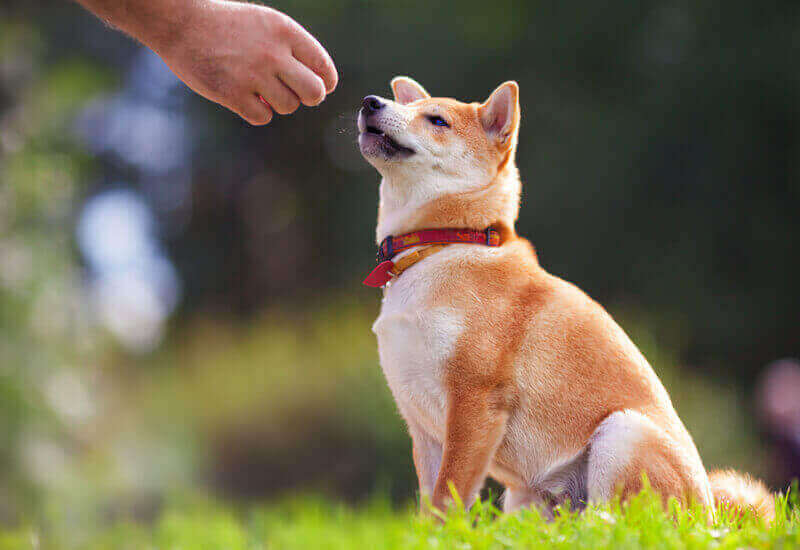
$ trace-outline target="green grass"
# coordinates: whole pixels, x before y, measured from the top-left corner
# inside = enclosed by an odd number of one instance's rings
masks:
[[[751,517],[720,518],[712,525],[706,523],[702,509],[682,510],[675,505],[669,514],[664,512],[659,499],[647,492],[622,505],[618,502],[576,513],[560,508],[553,521],[546,521],[536,510],[526,510],[513,514],[503,514],[490,504],[480,501],[470,511],[452,510],[443,524],[429,516],[422,517],[411,508],[394,510],[386,499],[377,498],[364,505],[354,508],[313,497],[299,497],[260,507],[236,508],[209,500],[192,500],[168,503],[158,519],[149,524],[121,522],[90,532],[81,531],[54,538],[29,527],[0,534],[0,550],[47,548],[189,550],[346,549],[410,549],[601,548],[731,548],[800,548],[800,513],[796,496],[777,498],[778,520],[770,527]]]

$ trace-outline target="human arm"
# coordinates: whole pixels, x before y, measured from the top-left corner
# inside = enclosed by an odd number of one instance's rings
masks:
[[[158,54],[180,79],[197,93],[232,110],[252,124],[266,124],[272,119],[272,109],[279,114],[288,114],[295,111],[301,103],[308,106],[318,105],[336,87],[338,76],[333,61],[320,43],[299,24],[281,12],[261,5],[220,0],[76,0],[82,5],[115,27],[131,35]],[[263,96],[266,106],[258,96]]]

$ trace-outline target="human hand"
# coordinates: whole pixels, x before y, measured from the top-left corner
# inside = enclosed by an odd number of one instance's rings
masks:
[[[216,0],[203,0],[184,7],[181,24],[169,35],[161,35],[147,44],[156,51],[179,78],[197,93],[230,109],[252,124],[261,125],[271,122],[273,111],[284,116],[293,112],[301,105],[316,106],[336,87],[338,76],[332,59],[318,41],[300,25],[285,14],[264,6]]]

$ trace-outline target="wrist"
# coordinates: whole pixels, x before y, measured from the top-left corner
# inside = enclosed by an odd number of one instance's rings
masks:
[[[198,26],[200,21],[212,7],[214,0],[192,0],[188,1],[174,0],[162,0],[156,8],[149,10],[141,17],[137,18],[137,29],[132,33],[145,45],[161,56],[171,50],[175,44],[182,42],[189,31]]]

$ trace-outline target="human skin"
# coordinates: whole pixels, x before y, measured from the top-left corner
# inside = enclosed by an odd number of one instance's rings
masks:
[[[338,75],[332,59],[320,43],[299,24],[285,14],[265,6],[221,0],[76,0],[83,6],[110,24],[135,38],[158,54],[178,77],[195,92],[226,107],[254,125],[267,124],[273,119],[273,112],[284,115],[294,112],[300,105],[317,106],[337,87]]]

